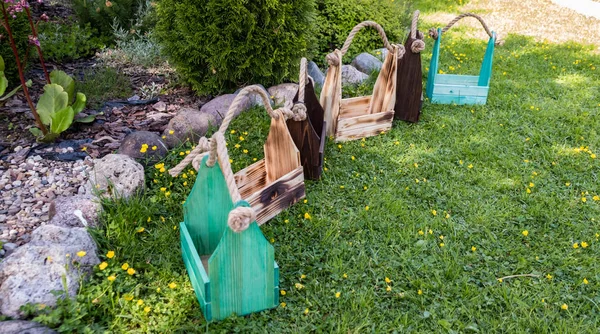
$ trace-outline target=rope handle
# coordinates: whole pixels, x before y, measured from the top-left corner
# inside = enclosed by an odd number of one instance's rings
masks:
[[[298,101],[293,105],[292,110],[293,113],[299,116],[294,118],[294,120],[299,121],[306,119],[307,109],[304,102],[305,94],[305,85],[308,80],[307,59],[303,57],[300,62],[299,80],[298,89]]]
[[[478,20],[481,24],[490,38],[495,38],[495,43],[498,44],[498,41],[483,19],[479,15],[472,13],[464,13],[459,15],[454,19],[447,24],[441,31],[441,33],[445,33],[456,23],[460,20],[466,17],[472,17]],[[433,28],[429,29],[429,34],[432,38],[437,40],[438,36],[437,29]]]
[[[420,13],[420,11],[416,10],[413,15],[411,26],[410,34],[410,38],[414,40],[411,45],[411,51],[414,53],[419,53],[425,49],[425,43],[423,40],[423,36],[419,31],[419,35],[417,35],[418,31],[417,26]]]
[[[341,55],[344,56],[347,52],[351,45],[352,41],[355,36],[362,28],[367,27],[371,27],[377,30],[378,33],[382,39],[384,46],[388,51],[393,52],[393,48],[388,39],[385,32],[381,26],[377,23],[373,21],[363,21],[355,26],[351,31],[342,47],[341,51]],[[338,58],[333,51],[332,53],[328,54],[326,58],[329,64],[336,66],[340,64],[339,58]]]

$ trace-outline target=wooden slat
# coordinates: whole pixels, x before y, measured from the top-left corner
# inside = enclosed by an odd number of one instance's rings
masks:
[[[374,114],[394,109],[396,97],[397,69],[397,47],[393,45],[393,52],[388,52],[381,69],[374,87],[372,96],[369,107],[369,113]]]
[[[442,38],[441,28],[438,28],[437,33],[438,31],[438,37],[435,41],[430,62],[427,82],[426,87],[426,94],[429,99],[432,99],[433,93],[433,89],[434,83],[436,83],[439,75],[438,73],[440,49],[440,45]]]
[[[411,38],[410,33],[404,44],[406,51],[402,58],[398,60],[397,75],[396,94],[395,113],[394,118],[414,123],[418,121],[421,114],[423,83],[421,56],[421,52],[413,53],[411,49],[412,44],[418,39]],[[417,31],[417,37],[421,33]]]
[[[454,84],[434,84],[433,96],[440,95],[446,95],[465,96],[463,97],[472,96],[479,96],[484,97],[488,95],[489,87],[481,86],[458,85]]]
[[[338,133],[344,132],[348,130],[357,129],[364,127],[370,127],[374,125],[388,123],[392,121],[393,115],[393,111],[384,112],[375,114],[369,114],[361,116],[349,118],[340,119],[338,125]]]
[[[342,99],[341,102],[339,118],[346,118],[365,115],[369,113],[368,110],[371,100],[371,96],[364,96],[360,97]]]
[[[255,193],[246,199],[257,213],[257,221],[259,225],[263,224],[275,216],[279,213],[300,200],[305,197],[305,192],[303,172],[303,168],[300,166],[294,170],[259,192]]]
[[[336,134],[336,140],[337,142],[353,140],[377,135],[384,131],[389,131],[392,126],[392,122],[394,111],[389,111],[384,113],[374,114],[373,117],[377,116],[381,117],[380,122],[373,122],[369,121],[370,126],[366,126],[361,124],[356,126],[349,127],[342,131],[338,131]]]
[[[436,80],[435,84],[451,84],[456,85],[460,84],[476,86],[478,82],[479,78],[478,76],[466,75],[443,74],[439,74],[436,76]]]
[[[265,159],[266,180],[268,185],[297,168],[301,166],[300,153],[295,144],[289,132],[283,113],[277,109],[276,111],[279,115],[278,119],[272,118],[269,133],[264,147]]]
[[[213,302],[212,307],[213,319],[221,320],[233,314],[244,315],[278,306],[274,302],[275,287],[279,284],[275,283],[274,248],[265,238],[257,224],[253,222],[246,230],[236,233],[228,228],[224,233],[219,246],[210,258],[208,262]],[[248,202],[240,201],[237,206],[249,206]]]
[[[487,98],[488,97],[466,96],[444,95],[434,95],[432,99],[432,103],[448,104],[467,105],[481,105],[486,104]]]
[[[234,175],[238,189],[242,198],[244,199],[263,188],[266,184],[266,177],[265,160],[261,159],[253,164],[239,171]]]
[[[210,320],[211,316],[210,301],[210,281],[200,258],[189,234],[186,225],[182,222],[180,225],[180,237],[183,261],[197,298],[207,320]]]
[[[342,94],[342,84],[341,67],[342,65],[341,60],[342,58],[341,51],[335,50],[335,54],[339,57],[340,63],[337,65],[330,65],[325,80],[320,97],[320,103],[324,110],[324,119],[327,124],[327,135],[329,136],[334,135],[337,128],[337,121],[340,111],[340,102]]]

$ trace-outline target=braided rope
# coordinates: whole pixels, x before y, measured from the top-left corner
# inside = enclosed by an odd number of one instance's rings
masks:
[[[460,20],[466,17],[472,17],[478,20],[481,24],[490,38],[494,38],[492,32],[487,25],[483,19],[478,15],[471,13],[464,13],[459,15],[454,19],[447,24],[441,31],[441,33],[445,33],[455,24]],[[438,34],[437,29],[431,28],[429,31],[429,35],[434,39],[438,39]],[[495,44],[500,43],[496,38]]]
[[[373,21],[363,21],[355,26],[351,31],[346,40],[341,50],[342,56],[346,54],[351,45],[352,41],[355,36],[362,28],[366,27],[370,27],[375,28],[383,41],[384,47],[390,51],[390,52],[394,50],[388,40],[386,34],[382,27],[377,23]],[[335,66],[339,65],[340,63],[333,52],[326,56],[328,63]]]
[[[294,121],[302,121],[306,119],[307,115],[307,109],[304,102],[305,94],[305,86],[308,79],[307,63],[307,59],[303,57],[300,63],[299,81],[298,88],[298,101],[294,104],[292,108],[293,116]]]
[[[218,131],[224,133],[227,129],[230,123],[236,115],[235,114],[243,103],[245,98],[252,93],[254,93],[260,96],[263,102],[264,106],[268,113],[271,117],[276,119],[279,117],[274,111],[271,106],[269,98],[262,88],[257,85],[253,85],[245,87],[241,90],[230,105],[227,113],[223,119],[222,123]]]
[[[411,51],[414,53],[419,53],[425,49],[425,42],[421,39],[423,38],[417,38],[417,31],[418,33],[417,26],[418,20],[420,12],[419,10],[416,10],[413,15],[411,27],[411,32],[410,30],[411,35],[410,37],[414,40],[411,45]],[[422,36],[422,33],[418,35]]]
[[[196,158],[200,157],[203,153],[209,151],[210,147],[208,139],[205,137],[201,137],[197,146],[177,165],[169,170],[169,174],[173,177],[175,177],[181,173],[189,164],[194,162]],[[194,167],[198,165],[197,162]]]

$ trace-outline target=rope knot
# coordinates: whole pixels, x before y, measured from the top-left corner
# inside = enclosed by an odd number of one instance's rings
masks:
[[[414,53],[419,53],[425,49],[425,43],[424,41],[420,39],[417,39],[413,41],[411,45],[411,51]]]
[[[406,52],[404,45],[399,44],[401,45],[394,45],[397,49],[397,55],[398,59],[402,59]]]
[[[438,33],[436,28],[430,28],[428,33],[429,35],[432,39],[437,40],[438,38]]]
[[[307,117],[307,109],[304,103],[305,102],[299,102],[295,104],[294,105],[292,109],[293,115],[293,120],[296,121],[302,121],[306,119]]]
[[[233,231],[237,233],[241,232],[247,229],[250,225],[250,224],[256,220],[256,213],[252,208],[248,207],[238,207],[230,211],[228,218],[228,225],[231,229]]]
[[[340,61],[335,52],[333,52],[328,54],[327,53],[326,59],[329,65],[334,66],[338,66],[340,62]]]

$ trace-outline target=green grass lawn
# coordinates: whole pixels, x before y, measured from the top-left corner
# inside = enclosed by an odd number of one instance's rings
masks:
[[[262,227],[264,235],[273,243],[280,270],[280,308],[209,324],[204,321],[180,256],[178,223],[182,220],[182,203],[195,180],[192,171],[173,179],[159,168],[149,168],[145,195],[127,202],[105,202],[104,227],[94,232],[106,270],[97,269],[91,280],[83,284],[76,302],[62,302],[59,309],[38,311],[38,320],[65,331],[84,328],[114,332],[234,332],[297,333],[480,332],[484,333],[545,332],[571,333],[594,332],[600,325],[600,299],[599,184],[600,122],[600,58],[591,47],[537,43],[522,36],[507,36],[505,45],[496,49],[493,75],[487,106],[424,105],[422,120],[417,124],[396,123],[389,133],[364,140],[338,144],[328,140],[324,176],[320,182],[306,181],[307,200],[292,207]],[[268,117],[263,109],[254,109],[238,117],[230,126],[229,145],[235,171],[262,157],[262,148],[268,129]],[[440,64],[445,73],[476,74],[483,56],[486,41],[461,38],[460,29],[454,29],[446,36]],[[186,148],[172,152],[164,163],[167,170],[184,156]],[[428,67],[432,41],[428,38],[422,66]],[[132,276],[120,267],[125,263],[136,270]],[[499,278],[530,273],[530,277]],[[108,251],[115,251],[113,259],[105,256]]]

